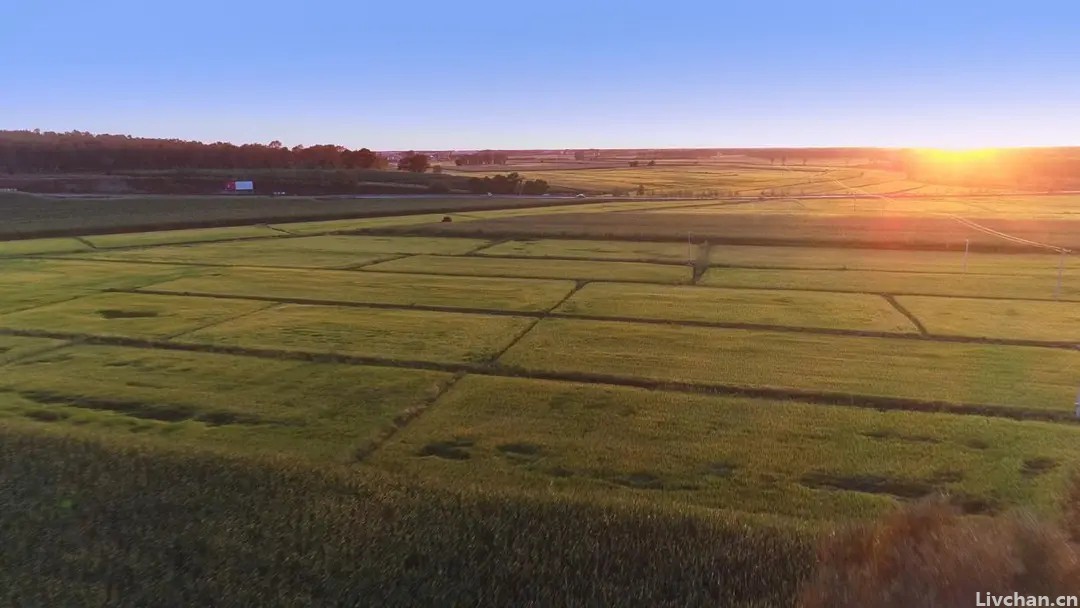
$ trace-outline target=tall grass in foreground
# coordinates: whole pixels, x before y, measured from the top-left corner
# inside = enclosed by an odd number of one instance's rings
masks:
[[[446,490],[406,484],[368,472],[314,470],[282,460],[254,460],[109,445],[65,437],[0,429],[0,606],[163,606],[610,605],[790,605],[811,564],[812,549],[798,537],[772,529],[644,507],[503,495],[495,492]]]

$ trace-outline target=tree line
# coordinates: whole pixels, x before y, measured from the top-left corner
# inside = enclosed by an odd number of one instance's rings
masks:
[[[505,153],[488,150],[477,152],[478,153],[458,155],[454,157],[454,162],[456,166],[489,165],[489,164],[506,165],[509,156]]]
[[[21,130],[17,131],[0,131],[0,171],[10,173],[77,172],[97,172],[182,169],[274,169],[297,168],[338,169],[381,169],[387,166],[386,160],[367,148],[354,150],[332,144],[286,147],[276,140],[266,144],[248,144],[238,145],[222,142],[206,143],[176,139],[143,138],[126,135],[94,134],[76,131],[62,133]]]
[[[541,195],[547,193],[549,186],[547,182],[541,179],[527,180],[514,171],[506,175],[497,175],[483,178],[473,177],[468,180],[468,187],[471,193],[482,194],[486,193],[497,194],[512,194]]]

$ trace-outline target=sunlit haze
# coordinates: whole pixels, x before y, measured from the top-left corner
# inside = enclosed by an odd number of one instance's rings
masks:
[[[74,130],[240,142],[329,143],[385,149],[632,147],[877,146],[968,148],[1063,145],[1080,143],[1080,35],[1080,4],[1069,2],[780,2],[758,3],[674,2],[380,2],[64,2],[8,2],[2,4],[0,129]]]

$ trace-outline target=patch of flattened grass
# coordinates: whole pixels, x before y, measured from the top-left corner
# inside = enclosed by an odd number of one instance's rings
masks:
[[[43,422],[55,422],[67,419],[70,415],[65,412],[58,411],[53,409],[35,409],[23,413],[23,416],[30,419]]]
[[[632,473],[611,478],[613,482],[620,485],[636,489],[661,490],[665,489],[666,485],[664,479],[652,473],[641,471]]]
[[[1058,461],[1052,458],[1042,457],[1037,457],[1025,460],[1021,469],[1021,475],[1025,478],[1033,478],[1046,473],[1060,465]]]
[[[874,439],[904,441],[918,443],[940,443],[940,440],[929,435],[905,434],[892,429],[882,429],[863,433],[864,436]]]
[[[814,489],[824,489],[841,490],[877,494],[886,494],[905,499],[918,499],[934,493],[935,487],[928,483],[920,481],[900,480],[882,476],[866,474],[862,475],[840,475],[821,472],[815,472],[804,475],[801,479],[801,484]]]
[[[510,461],[519,464],[528,464],[540,460],[543,456],[543,449],[539,446],[535,444],[526,442],[513,442],[500,445],[497,448],[500,453]]]
[[[466,460],[472,457],[467,448],[472,447],[473,442],[469,440],[456,440],[432,442],[422,447],[416,454],[423,457],[433,456],[444,459],[453,460]]]
[[[149,318],[153,318],[158,316],[158,312],[150,311],[120,310],[116,309],[104,309],[97,311],[98,315],[106,319],[126,319]]]

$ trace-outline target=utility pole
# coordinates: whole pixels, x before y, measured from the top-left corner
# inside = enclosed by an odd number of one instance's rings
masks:
[[[965,248],[963,262],[963,272],[966,273],[968,266],[968,256],[970,243],[970,239],[965,239]]]

